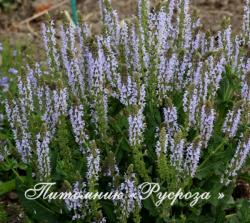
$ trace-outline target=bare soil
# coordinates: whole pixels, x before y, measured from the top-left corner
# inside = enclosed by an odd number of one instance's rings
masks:
[[[29,42],[38,41],[39,43],[40,33],[39,35],[40,28],[40,24],[45,21],[49,17],[54,19],[58,22],[66,19],[65,10],[70,13],[70,7],[69,3],[60,6],[46,14],[35,19],[28,23],[20,25],[21,22],[45,9],[55,5],[63,1],[64,0],[37,0],[33,1],[29,0],[16,0],[14,4],[9,8],[5,9],[0,8],[0,41],[7,38],[11,40],[14,43],[19,41],[19,44],[29,45]],[[233,29],[237,31],[241,28],[243,9],[243,0],[192,0],[191,5],[192,9],[197,12],[205,27],[213,31],[219,30],[224,17],[230,17],[233,25]],[[80,18],[90,24],[94,32],[98,32],[100,27],[100,16],[98,0],[78,0],[77,5]],[[137,2],[136,0],[113,0],[112,3],[113,7],[118,11],[122,19],[131,17],[136,14]],[[158,6],[162,0],[151,0],[152,8]]]
[[[20,25],[21,22],[30,17],[53,5],[57,4],[64,0],[38,0],[34,1],[28,0],[15,0],[15,4],[13,4],[8,8],[4,9],[0,7],[0,41],[7,39],[15,46],[17,44],[26,47],[30,45],[30,43],[37,43],[41,47],[40,24],[48,19],[48,15],[41,16],[24,25]],[[191,5],[193,10],[196,11],[205,27],[213,32],[219,30],[224,17],[230,17],[235,31],[239,31],[242,23],[243,5],[243,0],[193,0]],[[100,16],[98,0],[77,0],[80,18],[90,24],[93,31],[98,33],[100,26]],[[0,205],[4,205],[8,215],[8,222],[13,223],[24,222],[23,218],[24,214],[18,202],[14,201],[7,196],[0,199]],[[136,0],[113,0],[112,3],[113,7],[118,11],[122,19],[131,17],[136,14]],[[49,12],[49,17],[59,22],[66,19],[65,10],[70,12],[70,5],[67,3]],[[240,181],[234,194],[235,198],[250,197],[250,185]],[[162,1],[158,0],[152,0],[152,7],[157,7]]]

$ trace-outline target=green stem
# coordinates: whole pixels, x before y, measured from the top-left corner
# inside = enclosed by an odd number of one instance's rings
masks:
[[[12,168],[13,173],[14,173],[19,180],[23,183],[24,183],[24,181],[20,175],[18,174],[16,170]]]
[[[212,153],[208,155],[208,156],[199,167],[200,168],[196,171],[199,172],[200,172],[204,166],[214,154],[216,154],[227,142],[227,140],[223,140],[220,144],[215,150],[211,152]]]
[[[21,182],[24,183],[23,177],[21,177],[15,169],[11,166],[10,168],[12,171]],[[7,157],[6,162],[8,165],[11,165],[10,161]]]

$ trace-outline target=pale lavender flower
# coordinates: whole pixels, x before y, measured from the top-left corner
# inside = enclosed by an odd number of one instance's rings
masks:
[[[108,99],[107,92],[108,92],[105,87],[105,81],[106,79],[104,69],[106,62],[107,62],[102,48],[101,45],[102,40],[101,38],[97,38],[98,46],[98,56],[93,65],[94,66],[93,70],[93,74],[91,74],[91,80],[90,93],[92,97],[92,100],[90,105],[91,107],[92,121],[95,125],[101,135],[105,134],[107,127],[108,118],[107,113],[107,107]]]
[[[143,108],[140,108],[138,112],[137,113],[133,115],[133,114],[128,117],[129,129],[129,141],[131,146],[134,146],[141,145],[141,144],[143,141],[143,133],[145,129],[145,125],[144,120],[145,118],[143,114]]]
[[[127,69],[128,69],[132,68],[130,67],[131,63],[130,62],[132,58],[130,54],[131,54],[131,51],[129,47],[129,41],[128,30],[128,26],[126,22],[123,22],[121,28],[121,42],[124,46],[125,50],[125,57]]]
[[[162,128],[159,133],[159,129],[158,127],[155,135],[156,139],[157,137],[158,139],[156,143],[155,149],[157,157],[160,157],[161,153],[166,154],[167,154],[168,150],[169,142],[172,138],[168,135],[165,128]]]
[[[165,82],[170,85],[174,83],[174,76],[178,66],[178,62],[177,55],[174,53],[169,60],[167,64],[166,71]],[[167,90],[171,90],[171,87],[168,87]]]
[[[203,97],[203,103],[205,103],[207,99],[208,95],[208,90],[210,82],[211,84],[210,74],[209,72],[205,72],[204,82],[203,89],[203,94],[202,99]]]
[[[242,167],[248,156],[250,151],[250,138],[246,139],[248,140],[240,140],[237,146],[237,148],[233,157],[226,169],[225,173],[222,177],[221,179],[221,183],[223,183],[226,185],[227,185],[231,182],[232,178],[236,177],[238,172]]]
[[[7,157],[8,156],[10,155],[10,151],[7,146],[8,145],[4,145],[4,143],[0,141],[1,146],[0,155],[0,162],[3,162]]]
[[[114,90],[117,86],[119,91],[120,90],[120,86],[118,86],[118,82],[120,77],[118,69],[118,62],[116,54],[114,50],[112,49],[111,44],[111,39],[109,35],[108,37],[104,39],[104,45],[107,49],[108,52],[107,57],[107,63],[105,64],[106,66],[104,67],[106,72],[107,78]],[[117,97],[117,95],[114,96]]]
[[[131,105],[133,105],[137,103],[138,93],[138,91],[136,83],[133,81],[132,80],[130,75],[128,75],[127,81],[127,85],[123,84],[120,98],[121,103],[125,104],[126,106]]]
[[[41,64],[37,63],[35,63],[35,74],[39,77],[40,77],[44,74],[41,69]]]
[[[42,116],[42,120],[45,122],[48,127],[50,131],[52,136],[55,134],[56,130],[56,126],[60,115],[68,113],[67,112],[67,89],[65,88],[58,91],[56,90],[51,91],[47,86],[45,89],[45,104],[46,104],[45,108],[46,108],[45,112]]]
[[[50,152],[49,145],[51,141],[51,136],[50,132],[46,131],[43,135],[43,133],[38,133],[36,136],[36,145],[38,162],[38,166],[39,174],[41,179],[48,179],[50,175],[51,170],[50,159]]]
[[[34,92],[33,92],[37,87],[37,81],[34,76],[33,74],[33,70],[31,69],[29,69],[29,71],[28,75],[26,79],[26,91],[28,99],[29,100],[25,100],[30,104],[27,104],[27,105],[31,111],[34,111],[34,103],[33,96]]]
[[[158,93],[160,98],[166,98],[167,96],[167,92],[173,89],[172,85],[174,84],[174,80],[175,74],[177,70],[178,64],[178,60],[176,55],[175,53],[167,60],[164,54],[161,54],[160,57],[160,61],[158,75],[157,74]]]
[[[102,217],[102,219],[98,219],[98,221],[91,222],[94,223],[106,223],[107,221],[105,217]]]
[[[225,59],[224,55],[222,55],[219,61],[215,67],[213,71],[216,74],[212,77],[214,78],[213,82],[214,86],[214,91],[212,93],[213,96],[215,96],[217,92],[218,88],[219,90],[220,83],[222,79],[222,75],[225,70],[226,59]]]
[[[158,88],[157,93],[161,99],[161,96],[167,95],[165,94],[166,90],[165,76],[166,64],[166,57],[164,55],[160,55],[159,61],[159,65],[157,78],[157,82]]]
[[[185,83],[183,79],[186,72],[189,72],[191,69],[192,64],[190,62],[188,58],[188,54],[186,53],[183,58],[182,61],[178,62],[180,63],[180,67],[177,74],[177,78],[178,80],[176,84],[175,83],[176,88],[180,90],[184,85]]]
[[[167,41],[169,33],[168,30],[169,32],[167,25],[167,18],[168,20],[166,13],[162,8],[161,10],[158,14],[157,21],[158,19],[157,29],[158,33],[157,34],[157,38],[158,46],[160,51],[166,49],[167,47]]]
[[[243,23],[243,31],[246,35],[247,36],[249,35],[250,29],[250,5],[249,0],[245,0],[244,8]]]
[[[28,130],[28,123],[26,115],[28,114],[24,113],[21,112],[20,104],[19,106],[16,101],[12,101],[12,103],[11,107],[9,103],[6,99],[5,104],[5,108],[8,120],[10,124],[13,134],[16,145],[17,150],[21,157],[23,162],[28,163],[28,161],[31,157],[32,156],[31,141],[31,135]]]
[[[239,61],[239,54],[241,41],[239,36],[237,35],[235,39],[235,44],[234,46],[235,50],[234,48],[235,53],[234,56],[234,60],[233,67],[236,69],[238,65]]]
[[[164,108],[163,112],[164,110],[164,122],[166,125],[167,133],[171,136],[173,137],[175,133],[177,133],[179,130],[179,125],[177,121],[177,110],[175,106],[170,106],[166,108]]]
[[[63,25],[62,24],[60,33],[61,39],[61,57],[63,61],[63,64],[66,70],[68,75],[69,83],[71,85],[73,81],[71,75],[70,64],[67,53],[68,45],[68,38]]]
[[[33,89],[30,77],[28,75],[25,80],[21,80],[23,79],[19,76],[18,77],[18,90],[20,98],[21,108],[23,113],[34,110],[33,95]]]
[[[50,53],[49,40],[47,32],[48,34],[48,30],[45,24],[44,23],[41,25],[42,35],[42,36],[44,44],[46,54],[47,58],[47,63],[48,67],[51,67],[51,60]]]
[[[59,55],[57,50],[56,35],[56,31],[54,27],[54,21],[52,20],[50,24],[49,30],[48,31],[50,34],[51,46],[52,44],[51,48],[52,46],[51,52],[52,50],[53,58],[54,62],[58,70],[60,68],[60,64]]]
[[[146,94],[145,89],[145,85],[142,85],[140,88],[140,92],[138,92],[136,84],[131,90],[132,90],[132,98],[131,96],[132,102],[130,99],[130,105],[139,105],[139,109],[134,114],[130,114],[128,118],[129,126],[129,141],[131,146],[136,146],[141,144],[143,140],[143,133],[145,129],[145,125],[144,120],[145,118],[143,112],[144,112],[145,102],[145,98]],[[134,93],[133,91],[134,89],[135,91]]]
[[[125,197],[121,200],[120,200],[123,214],[127,217],[129,217],[130,213],[132,213],[134,210],[136,206],[136,203],[140,208],[141,206],[141,199],[142,199],[140,190],[136,185],[135,178],[135,174],[133,173],[129,175],[125,174],[125,181],[120,185],[119,190],[119,191],[123,192],[124,196]]]
[[[39,107],[39,108],[41,112],[44,106],[43,97],[44,99],[44,87],[39,87],[41,86],[37,87],[36,95],[37,95]]]
[[[189,93],[187,90],[184,92],[183,99],[183,108],[184,112],[187,112],[188,110],[188,101]]]
[[[60,114],[66,114],[67,112],[67,99],[68,97],[67,88],[63,88],[58,91],[53,91],[54,100],[54,104],[56,111],[60,112]]]
[[[13,50],[12,54],[14,58],[15,57],[17,56],[17,50]]]
[[[246,82],[242,82],[241,86],[241,90],[242,98],[243,98],[248,101],[250,100],[250,89],[247,83]]]
[[[207,106],[205,105],[203,105],[201,111],[201,113],[200,118],[201,116],[200,125],[200,129],[201,135],[203,138],[203,144],[206,149],[208,142],[212,135],[214,124],[215,118],[215,114],[216,114],[214,109],[207,108]]]
[[[105,217],[103,217],[99,223],[106,223],[107,221]]]
[[[248,78],[248,73],[250,70],[250,66],[247,68],[248,67],[243,65],[243,74],[241,78],[242,79],[241,84],[241,95],[242,99],[244,99],[246,101],[250,101],[250,88],[248,79],[249,77]]]
[[[193,81],[195,86],[199,86],[201,81],[201,70],[203,66],[203,63],[201,62],[199,62],[196,69],[194,73]]]
[[[76,106],[71,108],[69,111],[70,119],[75,138],[76,144],[77,142],[80,146],[80,151],[86,153],[85,148],[83,148],[85,143],[89,140],[89,137],[87,133],[86,133],[84,117],[83,107],[81,104],[80,106]]]
[[[232,29],[230,24],[228,27],[224,32],[225,39],[226,43],[226,47],[228,59],[231,59],[233,49],[232,40],[231,41],[232,35]]]
[[[108,29],[108,33],[110,36],[113,43],[118,46],[118,45],[120,41],[120,30],[121,28],[119,18],[117,12],[114,10],[106,9],[108,8],[104,7],[102,8],[103,14],[103,18],[104,24],[107,28]],[[101,5],[104,6],[106,5]]]
[[[39,108],[40,111],[42,111],[44,107],[44,100],[45,90],[44,86],[39,85],[37,80],[36,79],[34,86],[35,84],[35,88],[33,85],[34,90],[34,96],[36,96],[38,100]],[[35,73],[38,77],[39,78],[44,74],[41,70],[40,64],[38,63],[36,63]]]
[[[14,75],[18,74],[18,70],[15,69],[15,68],[11,68],[7,71],[11,74],[15,74]]]
[[[72,217],[72,221],[73,221],[86,218],[86,213],[83,213],[83,207],[88,208],[89,208],[89,205],[88,200],[83,201],[81,198],[82,195],[87,193],[86,184],[85,182],[82,183],[78,181],[73,184],[73,189],[72,194],[76,194],[80,196],[71,196],[70,198],[66,199],[65,198],[65,203],[66,207],[69,211],[73,211],[74,215]]]
[[[183,139],[175,139],[177,140],[172,139],[170,140],[171,148],[170,146],[171,150],[170,159],[171,165],[175,167],[177,171],[180,171],[180,173],[183,169],[183,160],[184,156],[185,140]]]
[[[246,101],[250,101],[250,88],[248,78],[249,80],[250,64],[250,60],[248,59],[249,60],[245,63],[242,63],[242,68],[241,68],[243,71],[243,75],[241,77],[242,81],[241,79],[241,91],[242,99],[244,99]]]
[[[203,56],[206,52],[207,42],[205,33],[201,33],[201,52]]]
[[[223,41],[222,32],[220,31],[218,31],[217,38],[218,36],[218,41],[217,39],[218,45],[218,49],[223,49],[224,45],[223,46]]]
[[[51,122],[50,117],[53,112],[53,106],[51,96],[51,92],[48,86],[46,86],[45,89],[45,105],[46,111],[42,116],[42,120],[46,122],[48,126],[49,121],[50,122]]]
[[[17,138],[17,132],[14,134],[16,134],[15,139],[17,150],[21,156],[24,163],[28,163],[28,160],[31,156],[31,147],[30,143],[31,137],[30,133],[29,133],[25,130],[23,130],[22,133],[22,138],[20,139]],[[14,131],[16,131],[15,129]]]
[[[2,130],[2,127],[4,119],[5,118],[3,114],[0,113],[0,130]]]
[[[210,38],[210,42],[209,51],[214,51],[215,47],[215,40],[214,36],[211,36]]]
[[[192,53],[197,50],[199,49],[201,40],[201,36],[200,32],[196,34],[195,38],[192,43]]]
[[[131,29],[131,40],[133,52],[133,70],[139,72],[141,71],[140,57],[139,54],[139,39],[136,33],[134,25]]]
[[[99,177],[99,172],[101,171],[100,162],[100,150],[97,148],[96,147],[95,143],[92,142],[92,146],[89,150],[87,154],[87,172],[86,176],[88,180],[95,179],[97,181]]]
[[[9,87],[9,78],[7,77],[2,77],[0,80],[0,87],[3,88],[4,91],[8,91]]]
[[[161,157],[160,156],[162,150],[160,141],[158,140],[156,143],[155,150],[157,157]]]
[[[70,42],[70,47],[73,58],[75,58],[77,53],[76,40],[76,30],[74,26],[75,25],[70,25],[68,29],[69,40]]]
[[[242,110],[240,107],[239,109],[233,110],[229,110],[226,117],[222,128],[222,132],[225,133],[231,138],[235,137],[236,134],[241,120]]]
[[[161,12],[155,13],[150,12],[148,16],[148,26],[149,30],[153,30],[153,29],[157,28],[157,20],[158,14]],[[151,42],[151,40],[153,41],[157,39],[155,38],[156,34],[151,32],[150,34],[149,32],[149,38]]]
[[[144,35],[141,36],[142,40],[142,48],[143,58],[144,66],[147,68],[149,68],[150,64],[150,58],[149,53],[146,48],[145,42]]]
[[[184,169],[189,176],[194,177],[199,163],[201,151],[201,146],[202,146],[201,142],[199,142],[195,144],[193,143],[189,144],[187,148],[186,155],[185,153]]]
[[[196,114],[197,108],[199,101],[198,93],[197,89],[194,89],[191,99],[190,99],[188,112],[189,116],[189,126],[192,126],[196,124]]]
[[[242,110],[240,109],[239,108],[234,118],[231,129],[229,136],[229,137],[233,137],[235,136],[238,129],[239,124],[241,120]]]
[[[190,44],[192,39],[192,23],[191,18],[189,14],[189,0],[184,0],[184,30],[184,48],[188,50],[190,48]]]
[[[199,18],[195,20],[192,25],[192,29],[196,29],[200,27],[202,24],[201,23],[201,19]]]
[[[169,3],[168,11],[167,16],[167,26],[170,33],[168,35],[172,36],[174,39],[174,30],[172,22],[173,17],[174,13],[175,6],[176,2],[176,0],[170,0]]]

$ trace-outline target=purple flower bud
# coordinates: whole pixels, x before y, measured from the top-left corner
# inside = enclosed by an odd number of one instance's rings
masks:
[[[14,75],[18,74],[18,71],[14,68],[10,68],[8,72],[11,74],[16,74]]]

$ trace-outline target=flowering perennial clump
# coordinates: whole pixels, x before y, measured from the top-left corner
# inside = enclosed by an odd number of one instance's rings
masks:
[[[195,179],[202,179],[210,160],[214,160],[218,151],[227,171],[208,169],[211,173],[216,172],[216,180],[221,183],[221,187],[234,181],[248,156],[250,148],[249,134],[250,118],[249,114],[250,104],[250,60],[248,52],[250,48],[250,9],[248,0],[245,3],[242,33],[234,35],[230,24],[226,21],[222,30],[212,36],[204,32],[200,20],[190,15],[189,0],[171,0],[163,4],[159,11],[150,10],[150,3],[146,0],[138,0],[138,17],[121,21],[117,12],[112,10],[109,0],[100,1],[103,20],[103,30],[101,34],[94,36],[87,25],[60,25],[59,30],[60,40],[56,39],[57,31],[53,21],[48,25],[42,24],[42,34],[47,60],[28,65],[25,73],[20,74],[12,68],[9,72],[18,75],[18,97],[8,97],[5,102],[6,111],[18,154],[23,162],[31,166],[36,180],[58,180],[73,190],[82,192],[102,190],[121,191],[127,195],[124,200],[112,202],[116,218],[123,222],[133,218],[136,223],[140,221],[140,211],[144,207],[138,187],[140,181],[156,181],[173,190],[180,186],[184,188]],[[65,200],[66,206],[72,213],[72,220],[81,219],[85,222],[106,222],[107,208],[99,201]],[[170,215],[160,208],[155,212],[165,219]],[[152,204],[146,203],[146,209]]]

